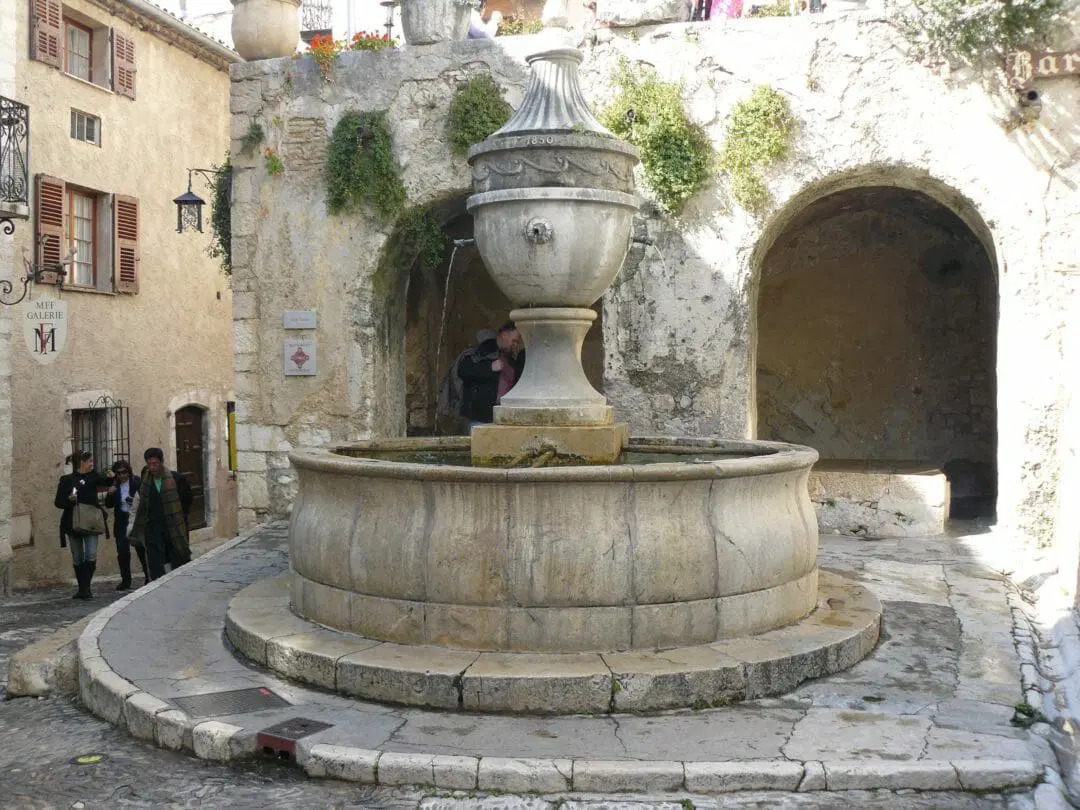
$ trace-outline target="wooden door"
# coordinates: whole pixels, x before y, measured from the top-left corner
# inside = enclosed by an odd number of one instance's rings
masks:
[[[191,488],[193,498],[189,519],[189,530],[206,527],[205,490],[205,469],[203,452],[204,420],[204,410],[195,406],[187,406],[176,412],[176,424],[177,471],[184,475]]]

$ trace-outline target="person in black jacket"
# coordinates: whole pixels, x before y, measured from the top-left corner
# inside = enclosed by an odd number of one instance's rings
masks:
[[[121,581],[115,590],[122,591],[131,589],[131,546],[128,536],[128,526],[131,504],[141,485],[141,479],[133,474],[132,469],[128,461],[122,459],[113,463],[112,469],[114,481],[107,491],[105,505],[113,509],[113,533],[116,541],[117,559],[121,575]],[[145,548],[141,545],[136,545],[136,551],[144,576],[144,584],[149,583],[149,578]]]
[[[495,333],[488,329],[477,333],[477,346],[473,353],[461,358],[457,366],[457,372],[462,382],[461,416],[468,420],[470,429],[477,424],[485,424],[493,422],[493,408],[521,377],[525,363],[525,352],[521,347],[521,338],[514,321],[508,321]]]
[[[80,503],[98,507],[98,489],[109,485],[109,479],[102,476],[94,469],[94,457],[89,451],[81,451],[65,459],[73,465],[73,472],[60,477],[54,503],[56,507],[63,510],[60,525],[60,547],[70,546],[78,588],[72,598],[89,599],[93,596],[89,587],[96,567],[96,557],[99,535],[76,535],[72,530],[73,513],[75,504]]]

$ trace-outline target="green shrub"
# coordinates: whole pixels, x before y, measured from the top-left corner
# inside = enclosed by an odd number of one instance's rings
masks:
[[[663,81],[649,66],[633,71],[624,62],[617,70],[615,79],[618,95],[600,114],[601,122],[616,135],[630,142],[640,150],[645,179],[657,202],[666,211],[677,214],[688,199],[708,182],[715,168],[715,151],[704,128],[690,120],[682,100],[682,86],[678,83]]]
[[[760,172],[788,156],[796,127],[796,122],[786,98],[769,86],[763,85],[756,88],[748,99],[741,101],[734,107],[720,156],[720,166],[731,178],[732,195],[739,204],[753,213],[761,213],[769,204],[769,194]]]
[[[213,166],[214,176],[214,185],[211,203],[211,216],[212,238],[207,250],[210,257],[220,259],[223,272],[227,275],[231,275],[231,204],[232,170],[230,157],[226,154],[225,163]]]
[[[940,59],[953,63],[977,64],[987,59],[999,60],[1007,51],[1023,46],[1044,45],[1063,21],[1072,0],[1005,0],[1001,3],[984,0],[912,0],[897,16],[898,27],[915,47],[916,55]]]
[[[355,211],[368,204],[384,222],[389,222],[404,208],[406,195],[392,152],[392,138],[385,111],[361,112],[347,112],[335,127],[329,142],[326,170],[328,211],[333,214]]]
[[[508,16],[501,19],[496,36],[506,36],[538,33],[544,29],[544,25],[541,19],[526,20],[513,16]]]
[[[450,102],[447,121],[447,134],[453,153],[464,156],[471,146],[481,142],[505,124],[509,119],[513,111],[490,75],[482,74],[469,79],[456,90]]]

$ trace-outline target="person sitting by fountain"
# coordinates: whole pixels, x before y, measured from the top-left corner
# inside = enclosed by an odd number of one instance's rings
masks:
[[[519,331],[513,321],[508,321],[495,333],[490,330],[482,330],[477,333],[477,345],[474,352],[461,358],[457,366],[457,373],[462,382],[461,416],[468,420],[470,431],[476,424],[490,424],[493,420],[493,408],[520,378],[524,370],[525,356]]]

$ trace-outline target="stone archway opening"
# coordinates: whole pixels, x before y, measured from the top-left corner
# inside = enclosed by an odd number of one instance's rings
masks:
[[[406,434],[412,436],[465,433],[468,425],[462,420],[440,418],[436,413],[438,395],[444,379],[462,351],[474,345],[476,334],[480,329],[496,329],[509,319],[513,304],[491,278],[475,245],[467,245],[456,249],[448,248],[442,262],[436,268],[425,268],[419,260],[410,268],[405,306],[405,380]],[[598,300],[593,308],[598,315],[582,348],[582,365],[594,388],[601,392],[604,377],[603,308]],[[464,199],[443,228],[448,241],[473,238],[472,215],[463,212]]]
[[[476,332],[485,329],[496,329],[508,320],[513,305],[492,280],[475,246],[469,245],[456,249],[448,248],[442,262],[435,268],[424,267],[420,261],[413,264],[409,274],[406,302],[405,347],[407,436],[466,433],[465,420],[443,419],[436,414],[440,388],[445,377],[463,350],[475,344]],[[599,302],[593,308],[599,314],[583,346],[583,365],[591,383],[600,391],[603,377],[602,307]],[[464,198],[451,211],[443,228],[448,240],[469,239],[473,234],[472,216],[464,211]]]
[[[922,191],[881,184],[844,189],[818,197],[789,218],[762,258],[758,293],[757,366],[758,437],[807,444],[819,450],[823,461],[885,466],[915,462],[942,470],[950,481],[952,518],[992,517],[996,499],[996,363],[997,293],[995,265],[984,240],[952,209]]]

